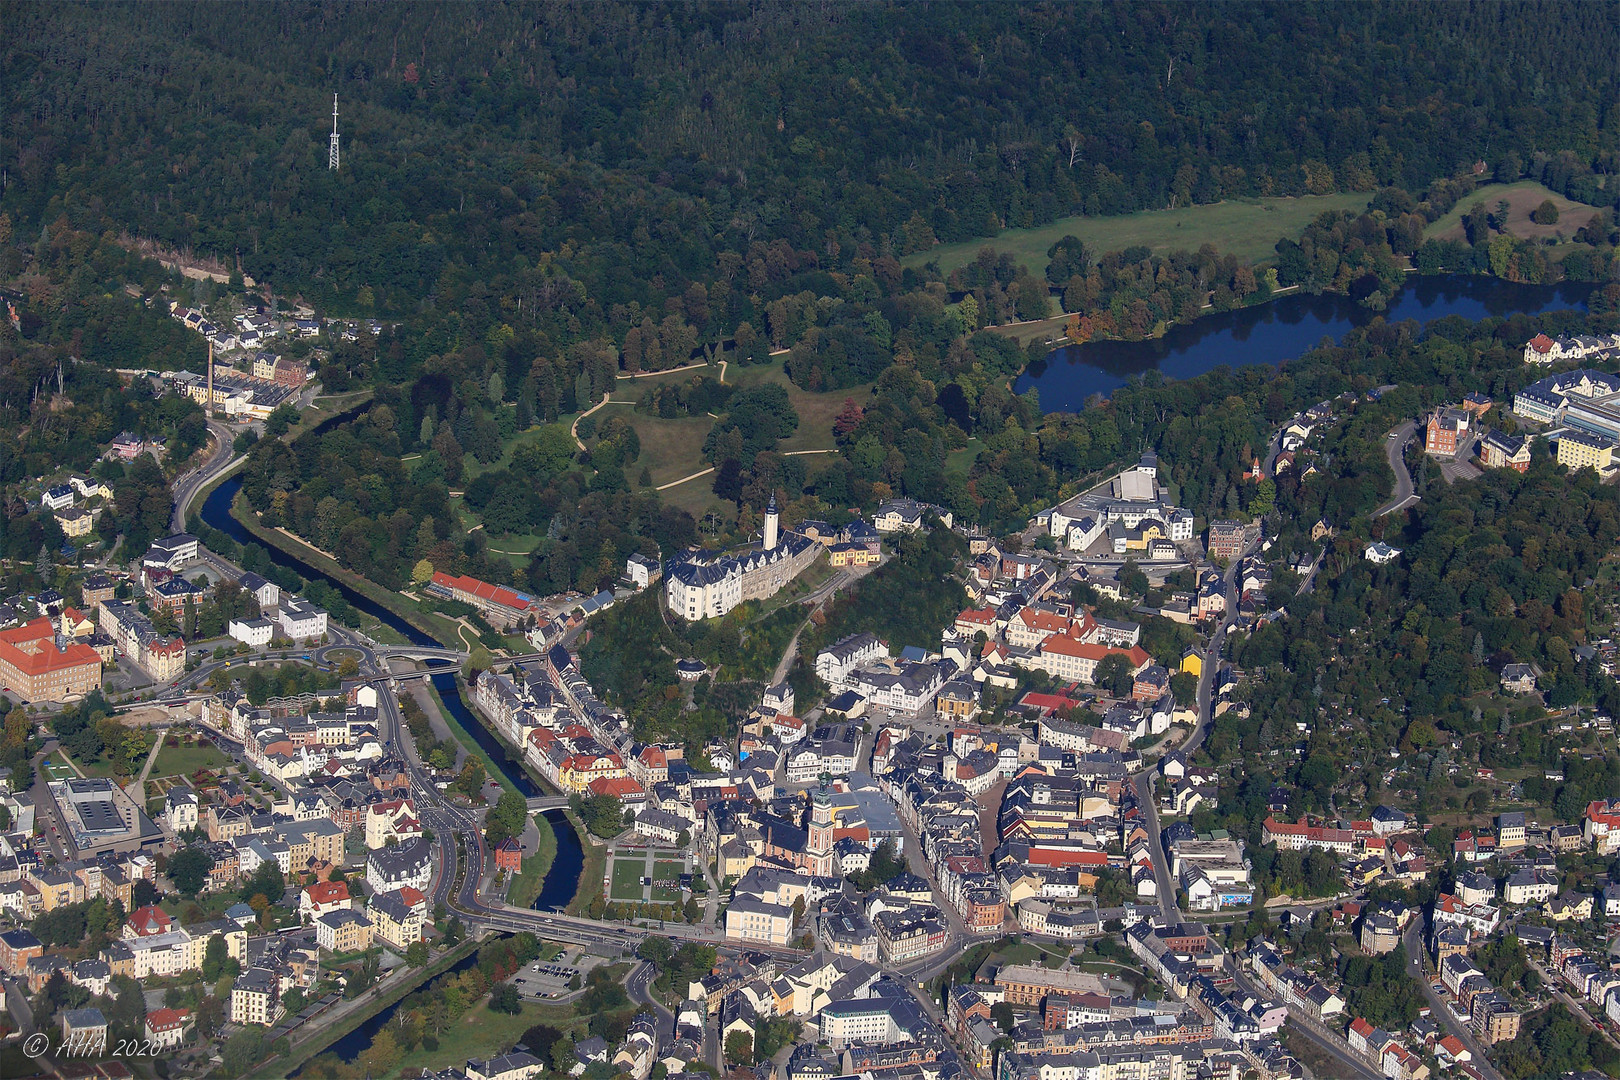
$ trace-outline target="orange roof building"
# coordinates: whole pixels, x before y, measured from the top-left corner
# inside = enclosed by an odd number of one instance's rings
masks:
[[[600,776],[589,782],[588,790],[591,795],[607,795],[618,799],[622,802],[640,802],[645,800],[645,792],[642,786],[634,779],[627,776],[622,777]]]
[[[70,696],[87,694],[102,686],[102,667],[100,655],[88,645],[77,642],[59,642],[56,628],[48,617],[40,617],[20,627],[0,631],[0,684],[28,701],[62,701]]]
[[[436,571],[429,587],[440,594],[447,593],[455,600],[471,604],[508,625],[522,618],[537,606],[533,598],[513,590],[464,575],[455,576]]]

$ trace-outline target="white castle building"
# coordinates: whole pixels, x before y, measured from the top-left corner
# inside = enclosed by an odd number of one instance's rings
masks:
[[[666,573],[666,603],[671,612],[690,621],[723,616],[740,603],[772,596],[807,568],[823,548],[800,533],[780,532],[779,513],[773,496],[766,512],[762,547],[718,556],[702,552],[691,553],[673,564]]]

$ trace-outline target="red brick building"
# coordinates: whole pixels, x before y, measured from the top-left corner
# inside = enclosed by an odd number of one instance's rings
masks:
[[[521,869],[521,846],[516,839],[509,837],[497,846],[494,853],[494,863],[497,869],[505,870],[513,874],[519,873]]]

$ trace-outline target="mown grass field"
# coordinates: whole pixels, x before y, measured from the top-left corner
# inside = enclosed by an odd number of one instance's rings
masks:
[[[642,468],[648,468],[654,487],[672,483],[710,467],[702,455],[702,447],[715,420],[709,416],[664,419],[634,410],[634,404],[653,386],[684,382],[704,372],[688,371],[620,380],[613,393],[613,403],[593,416],[600,422],[616,415],[633,424],[641,443],[641,456],[627,472],[627,480],[637,486]],[[803,456],[809,474],[814,475],[836,445],[831,425],[849,399],[862,404],[870,398],[871,384],[821,393],[808,392],[794,385],[783,370],[782,356],[768,364],[743,367],[729,363],[725,370],[726,382],[741,389],[772,383],[783,386],[801,421],[796,433],[780,445],[784,452]],[[733,508],[712,493],[712,475],[695,478],[659,493],[663,502],[686,510],[698,519],[712,509],[728,517]],[[715,378],[720,374],[717,367],[710,370]]]
[[[940,246],[902,258],[903,266],[921,266],[934,261],[947,274],[971,261],[982,248],[1008,253],[1038,276],[1045,273],[1047,248],[1065,235],[1076,235],[1097,255],[1141,244],[1158,253],[1179,249],[1194,250],[1206,243],[1251,263],[1263,262],[1273,256],[1276,242],[1284,236],[1297,238],[1314,218],[1328,210],[1363,210],[1371,199],[1369,193],[1343,193],[1330,195],[1231,201],[1173,209],[1144,211],[1115,217],[1072,217],[1034,228],[1005,230],[996,237]]]
[[[1526,239],[1542,239],[1571,236],[1601,211],[1597,208],[1569,200],[1536,181],[1523,181],[1513,184],[1497,184],[1482,186],[1460,201],[1452,210],[1425,229],[1425,238],[1464,241],[1463,217],[1474,204],[1482,204],[1488,212],[1494,213],[1498,202],[1506,199],[1510,204],[1507,220],[1507,232],[1515,237]],[[1557,224],[1543,225],[1530,221],[1530,215],[1543,201],[1551,199],[1561,214]]]
[[[170,747],[166,743],[159,752],[151,773],[152,777],[165,776],[179,776],[190,777],[199,769],[205,768],[218,772],[230,766],[230,760],[223,752],[212,746],[188,746]]]

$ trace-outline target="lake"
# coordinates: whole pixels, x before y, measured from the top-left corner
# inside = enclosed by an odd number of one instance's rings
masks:
[[[1374,312],[1342,296],[1291,294],[1252,307],[1205,316],[1191,323],[1173,327],[1161,338],[1137,342],[1099,341],[1056,349],[1045,359],[1031,365],[1013,384],[1016,394],[1037,388],[1044,412],[1079,411],[1093,394],[1105,395],[1146,371],[1156,370],[1173,379],[1192,378],[1222,366],[1278,365],[1316,347],[1324,337],[1339,340],[1352,329],[1381,317],[1390,323],[1412,319],[1427,322],[1455,314],[1469,320],[1570,309],[1585,310],[1593,284],[1568,282],[1553,286],[1524,285],[1493,278],[1457,275],[1415,276],[1396,293],[1386,312]]]

